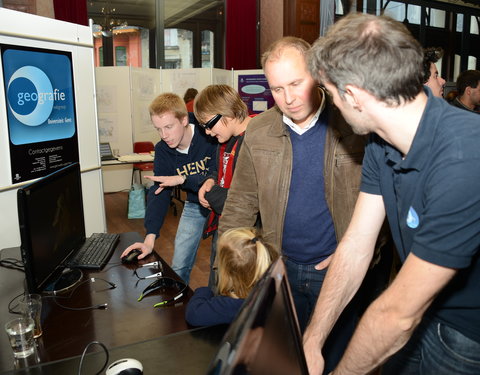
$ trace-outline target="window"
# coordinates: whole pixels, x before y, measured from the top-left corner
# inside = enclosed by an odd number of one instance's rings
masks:
[[[214,33],[207,30],[201,31],[201,67],[206,68],[213,67],[214,63],[213,62],[214,54],[213,50],[214,40]]]
[[[176,29],[166,29],[164,32],[164,42],[166,47],[173,47],[177,46],[178,48],[178,30]]]
[[[224,0],[194,0],[190,1],[168,0],[159,1],[155,0],[130,1],[122,0],[94,1],[87,1],[88,17],[93,20],[93,28],[95,39],[95,48],[97,52],[96,65],[126,65],[148,67],[157,67],[161,65],[170,68],[208,67],[224,63],[218,57],[223,55],[224,21]],[[164,37],[163,50],[156,52],[156,48],[161,48],[156,42],[157,30],[163,30]],[[113,37],[113,49],[105,47],[100,51],[103,37]],[[129,41],[116,42],[121,33],[123,39],[128,37]],[[117,50],[117,46],[125,47],[125,51]],[[156,16],[164,18],[156,20]],[[107,54],[104,60],[103,53]]]
[[[430,8],[430,26],[442,28],[445,28],[445,20],[446,12],[442,10]]]
[[[389,1],[387,5],[384,10],[384,14],[398,21],[403,22],[406,18],[406,6],[405,4],[393,1]]]
[[[193,32],[188,30],[178,29],[165,29],[164,33],[165,43],[165,67],[169,66],[169,68],[193,68]]]
[[[118,66],[127,66],[127,51],[126,47],[121,46],[117,46],[116,48],[115,46],[115,65]]]

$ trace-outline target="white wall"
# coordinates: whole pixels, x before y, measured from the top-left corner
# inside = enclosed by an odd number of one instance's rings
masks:
[[[129,67],[97,67],[95,70],[98,114],[99,136],[101,142],[109,142],[113,150],[117,150],[122,155],[133,153],[132,127],[133,129],[132,110],[131,79]],[[132,164],[108,166],[102,167],[103,184],[105,192],[113,192],[127,190],[130,188],[132,170]]]
[[[99,152],[98,147],[98,133],[95,94],[92,33],[89,27],[79,25],[6,9],[0,7],[0,43],[26,46],[71,52],[74,78],[80,165],[82,172],[82,182],[86,230],[88,235],[94,232],[102,232],[106,230],[106,225]],[[0,244],[0,248],[19,246],[20,242],[16,201],[17,190],[22,184],[12,184],[11,178],[8,131],[8,125],[5,110],[0,110]],[[2,85],[0,92],[0,108],[5,108],[5,94],[3,86],[3,74],[0,68],[0,81]]]
[[[148,108],[153,99],[163,92],[162,85],[162,70],[157,69],[135,68],[131,68],[131,84],[132,116],[132,126],[133,142],[150,141],[154,144],[161,140],[158,131],[156,131],[151,122]]]

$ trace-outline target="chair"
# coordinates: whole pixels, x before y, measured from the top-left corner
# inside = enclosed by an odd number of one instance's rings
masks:
[[[147,162],[143,163],[133,163],[132,182],[133,186],[134,180],[135,172],[138,171],[140,183],[142,183],[141,176],[142,171],[153,171],[154,166],[153,162]],[[133,153],[149,153],[154,150],[154,143],[147,141],[142,142],[134,142],[133,147]]]

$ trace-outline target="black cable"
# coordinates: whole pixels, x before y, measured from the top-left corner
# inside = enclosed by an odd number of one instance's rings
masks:
[[[88,282],[95,282],[96,280],[100,280],[112,286],[108,289],[112,289],[116,288],[116,284],[102,278],[95,277],[91,277],[81,282],[73,288],[70,292],[68,296],[60,296],[56,295],[46,296],[44,297],[50,298],[54,298],[54,302],[60,307],[67,310],[76,311],[81,311],[93,309],[105,309],[109,306],[107,303],[89,306],[83,307],[79,307],[75,308],[66,306],[58,302],[57,298],[70,299],[73,295],[76,290],[82,285]]]
[[[6,258],[4,259],[0,259],[0,266],[6,268],[17,270],[23,272],[25,272],[24,265],[22,261],[18,259],[14,258]]]
[[[25,294],[23,291],[22,293],[14,297],[8,304],[8,312],[12,314],[23,314],[19,311],[15,311],[15,310],[18,306],[18,302],[15,306],[12,307],[12,303],[17,299]]]
[[[87,351],[91,345],[95,344],[99,345],[103,348],[106,355],[106,360],[102,368],[99,372],[96,373],[96,375],[100,375],[104,370],[107,367],[109,359],[109,354],[108,350],[104,344],[100,342],[96,341],[92,341],[86,346],[81,356],[80,362],[78,370],[78,375],[81,375],[82,365],[83,367],[83,361]]]
[[[89,306],[83,307],[77,307],[77,308],[65,306],[60,303],[55,299],[54,300],[55,304],[60,307],[67,310],[74,311],[81,311],[93,309],[107,309],[108,305],[107,303]],[[46,296],[49,297],[56,297],[54,296]]]

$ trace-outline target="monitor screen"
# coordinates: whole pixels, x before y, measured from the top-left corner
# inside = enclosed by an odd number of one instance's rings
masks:
[[[63,270],[65,260],[85,242],[85,229],[82,194],[80,168],[78,163],[74,163],[40,179],[18,190],[17,197],[21,242],[21,251],[24,264],[28,291],[32,293],[38,293],[44,291],[50,284]]]
[[[270,374],[281,375],[308,374],[306,362],[303,351],[302,340],[284,264],[282,259],[277,259],[271,266],[246,299],[239,313],[228,329],[221,343],[218,353],[212,362],[208,373],[209,375],[244,374],[261,375]]]
[[[100,143],[100,156],[103,157],[109,157],[113,156],[112,151],[110,144],[111,143]]]

